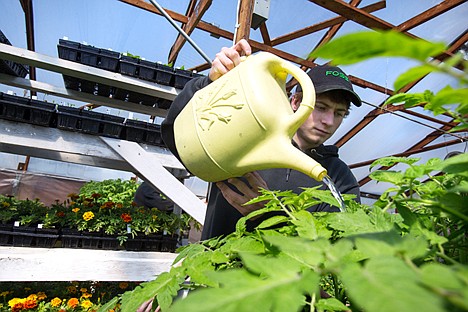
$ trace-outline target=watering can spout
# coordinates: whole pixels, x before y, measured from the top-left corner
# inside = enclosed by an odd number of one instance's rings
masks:
[[[273,168],[291,168],[302,172],[321,182],[326,173],[326,169],[292,145],[291,140],[296,131],[309,116],[315,106],[315,89],[308,75],[296,66],[268,52],[261,52],[248,57],[232,70],[196,93],[175,119],[173,129],[176,150],[183,164],[191,173],[208,182],[213,182],[240,176],[252,171]],[[296,112],[292,111],[285,87],[288,74],[296,78],[303,90],[303,101]]]

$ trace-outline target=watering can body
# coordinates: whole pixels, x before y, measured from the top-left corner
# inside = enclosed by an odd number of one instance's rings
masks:
[[[293,135],[314,109],[315,101],[315,91],[311,80],[304,72],[294,65],[268,52],[261,52],[247,57],[239,65],[204,88],[196,92],[194,96],[178,115],[174,123],[174,136],[176,148],[181,161],[191,173],[208,182],[213,182],[240,176],[252,171],[273,168],[291,168],[302,172],[320,181],[326,174],[326,169],[292,145],[291,140]],[[298,110],[293,113],[285,88],[288,73],[297,79],[303,90],[303,100]]]

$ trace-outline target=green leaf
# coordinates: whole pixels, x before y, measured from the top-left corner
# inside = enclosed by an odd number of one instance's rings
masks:
[[[371,165],[370,168],[371,169],[376,166],[392,166],[398,163],[403,163],[409,165],[410,165],[419,161],[421,159],[419,158],[398,157],[392,156],[388,156],[390,157],[384,157],[374,161]]]
[[[276,236],[265,236],[264,240],[278,248],[279,250],[293,259],[308,266],[313,267],[317,266],[324,261],[324,253],[329,247],[331,243],[327,240],[323,239],[312,241],[298,237]]]
[[[422,65],[420,66],[414,67],[408,70],[397,78],[394,83],[394,87],[395,91],[399,90],[410,83],[414,82],[422,78],[428,74],[436,70],[432,67],[428,65]]]
[[[143,283],[136,287],[133,291],[124,293],[121,298],[122,303],[121,308],[122,312],[135,312],[141,304],[153,298],[157,295],[158,302],[162,308],[167,308],[172,302],[172,297],[176,295],[179,288],[179,284],[184,281],[184,277],[181,273],[183,269],[177,268],[173,268],[170,273],[168,272],[164,272],[158,276],[157,280]]]
[[[347,289],[351,300],[367,312],[412,312],[416,311],[435,312],[441,312],[445,311],[443,307],[441,299],[425,288],[420,285],[420,280],[417,274],[401,260],[397,258],[385,256],[381,256],[367,260],[364,266],[357,264],[351,264],[345,267],[341,275],[342,281]]]
[[[222,285],[218,288],[203,289],[190,293],[185,299],[176,301],[169,311],[180,312],[192,311],[217,312],[221,311],[226,312],[251,311],[261,312],[280,311],[298,311],[304,304],[305,297],[304,294],[315,292],[318,288],[319,278],[317,274],[311,271],[293,273],[287,270],[282,270],[283,274],[275,275],[275,278],[262,278],[243,270],[236,269],[219,272],[214,272],[210,275]]]
[[[345,237],[348,236],[358,234],[376,232],[380,232],[381,230],[379,225],[373,224],[370,217],[363,211],[357,211],[352,213],[348,212],[344,213],[336,213],[330,214],[327,218],[328,226],[333,229],[341,232],[340,235]]]
[[[403,173],[399,172],[400,171],[386,170],[377,170],[369,174],[369,177],[374,180],[381,182],[388,182],[397,185],[401,183],[404,177]]]
[[[461,174],[464,176],[468,176],[468,156],[467,152],[459,155],[452,157],[451,157],[445,160],[440,164],[439,169],[447,173]]]
[[[333,64],[351,64],[375,57],[389,56],[398,57],[405,57],[425,61],[428,57],[437,55],[445,50],[445,44],[441,43],[433,43],[420,39],[415,39],[394,31],[367,31],[348,34],[337,38],[322,46],[313,51],[309,56],[315,58],[320,57],[332,60]]]
[[[318,310],[337,311],[349,311],[349,307],[348,307],[336,298],[329,298],[325,299],[320,299],[315,305],[315,306]]]
[[[277,225],[288,221],[290,219],[286,216],[274,216],[265,220],[256,227],[260,229],[265,228],[269,228]]]
[[[316,219],[311,213],[305,210],[302,210],[298,212],[292,214],[296,219],[291,221],[296,227],[297,234],[301,237],[313,240],[317,239],[318,237],[327,238],[331,237],[332,233],[331,231],[327,229],[325,224]]]
[[[425,107],[425,109],[432,110],[436,115],[444,112],[448,109],[443,108],[444,105],[456,104],[460,105],[454,110],[462,114],[466,114],[468,107],[468,89],[454,89],[450,86],[446,86],[446,87],[439,91],[433,98]]]

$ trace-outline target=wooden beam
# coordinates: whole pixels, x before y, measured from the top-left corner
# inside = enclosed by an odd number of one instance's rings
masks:
[[[264,44],[271,46],[271,41],[268,30],[266,26],[266,23],[262,23],[260,26],[260,30]]]
[[[395,154],[388,156],[389,157],[407,157],[412,155],[437,149],[457,144],[461,143],[460,139],[456,139],[450,141],[436,144],[417,149],[411,149],[404,152]],[[380,158],[377,158],[349,165],[350,169],[358,168],[372,164],[373,162],[382,157],[378,157]]]
[[[188,18],[188,22],[184,25],[183,29],[187,35],[190,35],[196,27],[198,23],[201,19],[203,15],[208,9],[211,6],[212,0],[200,0],[197,4],[195,8],[191,13],[192,13]],[[168,64],[174,64],[179,53],[186,41],[186,39],[180,34],[178,34],[177,38],[174,44],[171,48],[170,54],[168,58]]]
[[[453,128],[449,126],[442,126],[442,127],[426,136],[425,138],[408,149],[404,152],[416,151],[421,150],[428,144],[432,142],[437,139],[440,135],[441,133],[445,133]],[[362,179],[358,182],[361,187],[370,181],[371,181],[371,177],[367,176],[366,177]],[[393,166],[384,166],[379,168],[381,170],[386,170],[392,167]],[[456,141],[460,142],[459,140]],[[458,124],[460,123],[455,123]]]
[[[416,27],[454,8],[466,2],[466,0],[446,0],[423,12],[404,22],[397,26],[398,30],[403,31],[407,31]]]
[[[234,40],[236,43],[242,39],[248,40],[250,36],[250,31],[254,6],[254,0],[240,0],[240,6],[238,18],[238,25],[236,25],[237,29]]]
[[[275,38],[270,41],[272,41],[271,45],[274,46],[296,39],[322,30],[345,22],[349,19],[341,16],[339,17],[333,18],[314,25],[309,26],[294,32],[284,35]],[[373,4],[363,7],[361,10],[365,11],[370,13],[384,8],[386,7],[386,1],[380,1]]]
[[[389,30],[394,30],[399,31],[408,36],[415,39],[420,39],[420,38],[406,31],[402,31],[395,26],[390,23],[372,15],[360,9],[354,7],[340,0],[308,0],[320,6],[344,17],[366,27],[370,29]],[[442,61],[447,58],[453,55],[447,51],[433,57]],[[460,63],[455,66],[460,69],[464,69]]]

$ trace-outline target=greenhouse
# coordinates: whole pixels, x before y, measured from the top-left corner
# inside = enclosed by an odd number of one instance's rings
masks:
[[[0,311],[443,311],[468,311],[468,100],[468,22],[468,4],[462,0],[403,1],[329,0],[246,0],[230,1],[190,0],[74,0],[1,0],[0,5],[0,219]]]

